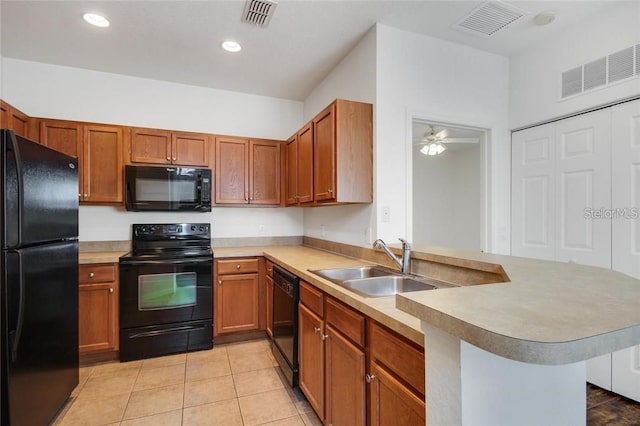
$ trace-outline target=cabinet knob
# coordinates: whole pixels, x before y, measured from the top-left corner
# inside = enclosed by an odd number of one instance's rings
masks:
[[[82,199],[82,194],[78,194],[78,198],[81,199]]]
[[[171,161],[171,157],[166,157],[167,162],[168,161]]]
[[[90,278],[92,278],[96,275],[95,274],[94,272],[90,272],[89,275]]]
[[[314,327],[314,334],[315,334],[319,333],[321,329],[319,328],[321,327]]]
[[[222,281],[220,280],[218,280],[218,285],[222,286],[220,285],[222,285]]]
[[[175,157],[173,157],[172,160],[175,161],[178,159]]]
[[[241,265],[239,264],[238,265],[237,263],[236,268],[238,271],[241,267]]]
[[[84,198],[88,198],[88,194],[86,193],[84,193],[83,196]]]
[[[368,373],[366,374],[365,375],[365,380],[367,383],[371,383],[372,381],[376,379],[376,376]]]
[[[109,290],[110,293],[113,293],[114,291],[113,287],[112,289],[111,287]]]
[[[327,189],[327,192],[330,194],[334,193],[333,192],[333,190],[331,189]]]
[[[324,341],[328,338],[330,337],[330,336],[326,334],[322,334],[321,337],[322,341]]]

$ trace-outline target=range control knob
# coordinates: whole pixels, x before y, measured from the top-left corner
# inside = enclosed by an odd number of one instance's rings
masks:
[[[204,227],[199,227],[199,231],[202,232],[204,231]]]
[[[191,231],[195,231],[196,230],[196,226],[192,225],[191,227]]]

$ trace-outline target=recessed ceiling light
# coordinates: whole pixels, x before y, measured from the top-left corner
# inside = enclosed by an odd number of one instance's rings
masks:
[[[537,14],[533,19],[533,21],[536,25],[541,26],[547,25],[551,23],[555,20],[555,12],[551,11],[545,11]]]
[[[83,15],[83,19],[88,23],[95,26],[100,27],[109,27],[110,23],[104,16],[98,14],[92,13],[86,13]]]
[[[235,53],[241,51],[242,47],[239,43],[231,40],[226,40],[221,43],[221,47],[226,51]]]

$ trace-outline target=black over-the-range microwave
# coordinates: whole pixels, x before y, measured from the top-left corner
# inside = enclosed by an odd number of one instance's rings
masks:
[[[130,211],[184,211],[211,212],[211,189],[212,173],[210,169],[204,168],[142,166],[133,166],[127,165],[125,169],[125,200],[126,209]]]

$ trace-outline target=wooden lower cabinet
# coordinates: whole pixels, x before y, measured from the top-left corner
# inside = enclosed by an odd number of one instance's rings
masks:
[[[83,354],[114,351],[118,351],[118,308],[119,302],[118,297],[117,264],[98,264],[96,265],[80,265],[79,270],[79,352]]]
[[[216,277],[214,293],[214,327],[215,335],[234,332],[258,330],[260,326],[259,321],[259,287],[258,258],[253,259],[232,259],[216,261]]]
[[[366,361],[364,350],[353,344],[336,329],[328,324],[325,329],[326,333],[325,343],[325,387],[327,404],[325,414],[325,422],[329,425],[364,425],[366,421],[366,390],[364,381]]]
[[[299,307],[299,339],[300,387],[314,410],[325,425],[342,425],[349,426],[366,424],[366,398],[365,375],[366,359],[364,349],[360,344],[364,339],[364,317],[352,309],[324,295],[305,282],[301,282],[301,303]]]
[[[320,419],[324,419],[324,359],[322,333],[323,321],[321,318],[304,305],[300,303],[298,312],[299,318],[299,385],[306,397],[308,401]]]
[[[425,425],[425,419],[426,413],[424,399],[420,399],[416,394],[412,392],[383,367],[374,362],[370,366],[370,398],[369,411],[370,425],[377,425],[384,426],[388,425],[419,426]]]

